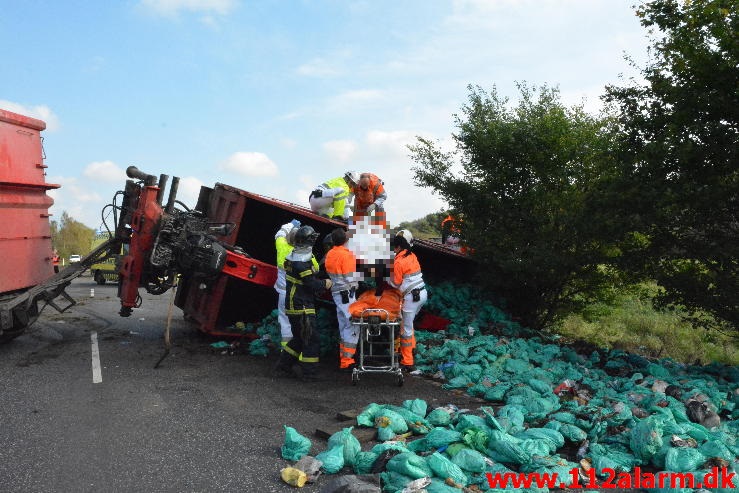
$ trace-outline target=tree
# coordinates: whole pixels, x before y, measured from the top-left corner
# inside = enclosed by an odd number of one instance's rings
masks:
[[[84,255],[90,251],[94,234],[94,230],[77,221],[64,211],[59,222],[55,221],[51,221],[51,233],[53,246],[62,258],[68,258],[70,254],[77,254]]]
[[[415,238],[427,239],[440,238],[441,234],[441,223],[448,213],[442,212],[437,212],[435,213],[428,214],[422,218],[412,221],[405,221],[400,223],[397,229],[409,229]]]
[[[651,35],[650,62],[641,71],[645,83],[632,83],[624,87],[608,87],[605,99],[616,107],[621,134],[620,144],[623,167],[621,175],[611,186],[612,207],[624,224],[629,223],[637,240],[625,248],[621,266],[634,274],[653,278],[666,289],[661,297],[662,304],[680,305],[695,311],[703,310],[739,328],[739,154],[739,8],[736,0],[655,0],[638,7],[637,14]]]
[[[510,310],[531,327],[545,327],[562,315],[574,310],[608,284],[610,271],[601,267],[609,261],[612,251],[605,235],[612,231],[597,224],[606,217],[601,211],[591,209],[590,195],[598,190],[601,177],[612,174],[615,164],[610,157],[614,138],[609,121],[588,115],[580,106],[568,108],[561,104],[558,90],[546,87],[534,90],[521,83],[519,104],[511,110],[507,99],[499,97],[494,89],[488,94],[480,88],[470,86],[469,102],[454,119],[459,132],[453,136],[457,150],[446,154],[433,143],[422,138],[410,148],[412,158],[418,166],[413,168],[416,184],[431,189],[445,199],[455,212],[463,215],[461,236],[472,249],[480,265],[480,283],[506,299]]]

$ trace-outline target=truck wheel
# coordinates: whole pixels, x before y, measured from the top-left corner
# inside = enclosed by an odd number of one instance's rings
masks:
[[[99,270],[97,270],[96,272],[95,270],[94,278],[95,282],[99,285],[101,285],[105,284],[106,280],[103,273]]]

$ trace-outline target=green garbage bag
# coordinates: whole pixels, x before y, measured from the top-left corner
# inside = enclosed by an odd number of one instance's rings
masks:
[[[391,442],[387,443],[381,443],[374,445],[370,452],[377,454],[379,456],[384,452],[390,450],[397,450],[401,452],[407,452],[408,450],[406,444],[399,442]]]
[[[498,383],[498,384],[488,389],[483,396],[486,401],[494,402],[503,401],[505,396],[506,392],[512,388],[512,384],[508,383]]]
[[[401,416],[405,421],[408,428],[415,434],[424,434],[428,432],[432,426],[423,416],[413,412],[405,407],[389,405],[383,407],[387,410],[391,410]]]
[[[498,462],[509,464],[523,464],[531,462],[531,456],[516,443],[509,440],[490,440],[487,455],[492,459]]]
[[[652,415],[638,422],[632,430],[630,438],[630,448],[637,458],[647,463],[651,458],[659,452],[663,444],[663,434],[664,422],[661,417]]]
[[[449,425],[451,421],[451,416],[449,412],[443,408],[436,408],[430,412],[426,418],[429,423],[433,426],[437,427],[441,427]]]
[[[431,449],[437,449],[450,444],[454,442],[458,442],[462,440],[462,434],[459,432],[439,427],[434,427],[426,436],[426,441]]]
[[[507,405],[500,408],[497,413],[497,418],[506,418],[510,424],[509,431],[518,428],[523,429],[525,418],[525,413],[526,409],[515,405]]]
[[[268,356],[270,352],[270,349],[266,341],[261,339],[254,339],[249,345],[249,354],[253,356]]]
[[[431,476],[433,473],[423,457],[421,457],[411,452],[403,452],[391,458],[386,465],[386,469],[415,479]]]
[[[427,403],[422,399],[415,399],[411,400],[407,400],[402,403],[403,407],[409,410],[422,418],[426,416],[428,407]]]
[[[552,419],[564,424],[574,424],[577,417],[573,414],[565,411],[559,411],[561,412],[553,413],[548,417]]]
[[[357,417],[357,425],[365,427],[374,427],[375,425],[374,421],[376,416],[383,408],[378,404],[374,403],[370,403]]]
[[[381,442],[385,442],[395,440],[396,436],[391,427],[387,426],[388,427],[377,427],[377,440]]]
[[[285,432],[285,440],[281,448],[281,454],[284,459],[291,461],[296,461],[307,455],[310,451],[312,445],[310,439],[300,434],[293,428],[289,426],[284,426]]]
[[[329,474],[336,474],[345,466],[344,457],[343,445],[339,445],[318,454],[317,454],[315,458],[323,463],[322,468],[323,471]]]
[[[407,443],[407,449],[415,453],[426,452],[430,450],[430,448],[425,438],[421,438]]]
[[[375,426],[379,427],[389,427],[396,434],[402,434],[408,431],[408,426],[404,417],[397,412],[391,409],[384,408],[375,416]]]
[[[490,439],[490,435],[486,431],[470,428],[463,432],[462,440],[468,446],[480,452],[485,452],[487,449],[488,443]]]
[[[542,380],[536,379],[530,379],[525,383],[534,390],[543,395],[546,395],[552,393],[553,388],[550,383]]]
[[[524,440],[528,439],[542,441],[547,445],[549,452],[554,452],[565,445],[565,438],[562,433],[556,430],[548,428],[531,428],[521,433],[515,435],[516,438]]]
[[[432,471],[433,475],[443,480],[450,478],[454,481],[465,486],[468,484],[468,479],[466,475],[459,466],[439,452],[436,452],[426,458],[427,464]]]
[[[484,418],[475,415],[467,414],[463,414],[458,417],[458,420],[454,428],[456,431],[463,432],[468,429],[473,428],[481,430],[487,430],[488,426]]]
[[[374,463],[380,455],[374,453],[370,451],[359,451],[355,456],[353,466],[354,472],[357,474],[368,474],[371,470]]]
[[[545,440],[526,439],[522,441],[518,444],[521,449],[531,457],[540,456],[545,456],[549,455],[550,451],[549,447]]]
[[[614,446],[607,447],[597,443],[591,445],[588,454],[592,461],[592,464],[598,475],[602,475],[603,471],[607,469],[613,470],[619,472],[631,472],[636,465],[640,465],[641,461],[625,450]]]
[[[562,435],[567,441],[577,443],[581,442],[587,438],[587,433],[583,430],[573,424],[564,424],[560,427],[559,431]]]
[[[665,463],[665,468],[670,471],[681,472],[690,472],[695,470],[705,463],[707,459],[699,450],[688,447],[672,447],[666,452]]]
[[[723,442],[712,440],[704,443],[698,449],[705,457],[709,458],[718,457],[730,462],[735,459],[735,455]],[[737,439],[739,442],[739,435]]]
[[[451,461],[462,469],[462,470],[474,473],[482,473],[486,467],[485,457],[480,452],[467,448],[460,450],[460,451],[452,457]]]
[[[383,485],[383,492],[388,493],[399,493],[404,489],[406,485],[415,479],[411,477],[392,471],[387,471],[380,473],[381,484]]]
[[[327,447],[330,449],[340,445],[344,445],[344,461],[346,465],[353,465],[355,460],[356,454],[361,451],[361,445],[359,441],[352,433],[353,427],[349,427],[333,434],[328,440]]]

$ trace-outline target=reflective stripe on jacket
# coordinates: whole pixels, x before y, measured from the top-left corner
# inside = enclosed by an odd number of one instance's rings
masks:
[[[331,216],[343,216],[347,200],[351,201],[350,196],[351,192],[350,188],[343,177],[337,177],[323,183],[319,188],[327,191],[331,191],[329,196],[333,197],[333,211]]]
[[[333,284],[331,290],[332,293],[337,293],[341,291],[350,290],[357,287],[356,259],[353,253],[344,245],[335,246],[326,254],[325,261],[325,268]]]
[[[314,302],[314,295],[325,287],[325,282],[317,277],[318,268],[318,264],[315,258],[312,254],[308,255],[298,254],[294,250],[286,257],[284,267],[286,275],[286,292],[285,311],[287,315],[315,314]]]
[[[395,255],[393,270],[393,274],[389,284],[400,290],[403,296],[413,289],[420,287],[424,285],[420,265],[415,254],[411,253],[406,256],[407,251],[404,250]]]

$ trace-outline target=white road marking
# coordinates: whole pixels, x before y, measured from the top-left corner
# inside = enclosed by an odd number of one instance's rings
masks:
[[[99,350],[97,336],[97,332],[92,332],[91,336],[92,346],[92,365],[93,383],[102,383],[102,377],[100,361]]]

